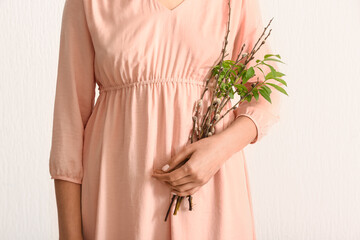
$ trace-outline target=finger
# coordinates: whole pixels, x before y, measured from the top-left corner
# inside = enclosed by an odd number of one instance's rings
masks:
[[[166,181],[173,187],[181,185],[188,183],[195,182],[193,179],[191,175],[184,177],[175,181],[169,182],[170,181]]]
[[[183,193],[192,189],[200,185],[198,185],[198,184],[194,182],[190,182],[190,183],[183,184],[178,186],[174,186],[173,185],[172,190],[175,190],[179,192]]]
[[[187,176],[185,177],[180,179],[172,182],[170,181],[157,179],[159,180],[171,188],[181,185],[189,183],[195,183],[192,179],[192,177],[191,176]]]
[[[169,172],[173,170],[190,155],[195,151],[194,143],[186,145],[185,146],[179,153],[172,157],[168,164],[167,164],[162,167],[162,171],[167,172]]]
[[[185,164],[181,167],[176,169],[171,172],[167,173],[160,173],[154,172],[152,175],[152,177],[154,177],[160,180],[164,181],[168,181],[173,182],[182,178],[186,177],[190,175],[188,170],[188,166],[189,165]]]
[[[195,187],[187,191],[183,192],[183,193],[178,191],[174,189],[173,191],[172,189],[172,192],[179,196],[186,196],[195,194],[200,188],[202,186],[197,186],[199,187]]]
[[[162,181],[167,185],[172,188],[175,187],[186,184],[191,183],[196,183],[195,180],[194,182],[190,176],[186,176],[188,177],[185,177],[173,182],[167,181]]]

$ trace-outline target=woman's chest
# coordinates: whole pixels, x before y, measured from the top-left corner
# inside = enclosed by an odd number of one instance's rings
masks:
[[[220,56],[226,34],[228,21],[228,1],[218,0],[209,1],[205,0],[185,0],[172,10],[168,9],[167,7],[157,0],[120,0],[116,1],[110,0],[84,0],[87,19],[95,50],[98,61],[129,61],[133,64],[135,60],[139,65],[143,60],[145,65],[148,61],[146,60],[168,61],[179,58],[191,61],[195,64],[205,64],[216,59]]]

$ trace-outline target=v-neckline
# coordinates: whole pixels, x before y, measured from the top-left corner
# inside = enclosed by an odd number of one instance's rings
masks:
[[[161,1],[156,0],[152,0],[156,3],[155,4],[169,12],[173,12],[175,11],[183,5],[186,0],[184,0],[178,4],[178,5],[171,9],[170,9],[160,2]]]

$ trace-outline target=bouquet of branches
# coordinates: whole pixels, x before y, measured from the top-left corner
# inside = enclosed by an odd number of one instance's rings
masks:
[[[276,84],[267,82],[268,80],[273,79],[287,86],[287,82],[280,78],[286,75],[276,70],[269,62],[273,61],[283,63],[279,54],[266,54],[261,60],[257,58],[255,66],[248,66],[249,62],[254,59],[255,55],[265,42],[271,33],[271,29],[267,31],[273,19],[271,19],[250,52],[243,52],[246,44],[243,44],[240,51],[237,56],[236,60],[224,60],[226,51],[230,20],[228,22],[228,26],[224,46],[222,50],[220,62],[212,67],[210,76],[208,78],[200,99],[195,102],[195,109],[192,117],[193,127],[189,137],[191,143],[200,139],[215,135],[215,125],[227,114],[245,100],[250,102],[254,96],[257,101],[260,96],[264,97],[267,101],[271,103],[270,95],[272,91],[267,85],[271,86],[282,93],[288,95],[283,88]],[[173,194],[170,205],[166,213],[165,222],[167,219],[171,208],[177,196],[177,199],[173,215],[176,215],[184,196],[179,196]],[[222,115],[220,114],[227,102],[234,98],[235,93],[240,96],[240,100],[236,103]],[[210,93],[211,101],[205,114],[201,114],[203,105],[203,99],[206,92]],[[263,73],[264,81],[259,81],[259,77],[255,73],[255,67]],[[246,87],[246,83],[253,77],[257,77],[257,81],[251,84],[250,88]],[[192,196],[188,194],[189,210],[192,211]],[[266,76],[261,66],[269,67],[271,71]],[[188,157],[173,169],[177,169],[187,162],[190,158]],[[230,18],[230,5],[229,7],[229,20]]]

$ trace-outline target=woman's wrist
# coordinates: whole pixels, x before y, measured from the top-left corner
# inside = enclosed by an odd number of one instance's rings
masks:
[[[220,143],[223,149],[231,154],[231,155],[241,150],[245,147],[255,139],[257,135],[257,128],[255,124],[249,117],[245,116],[240,116],[234,120],[228,127],[219,133],[214,135],[218,137]]]

